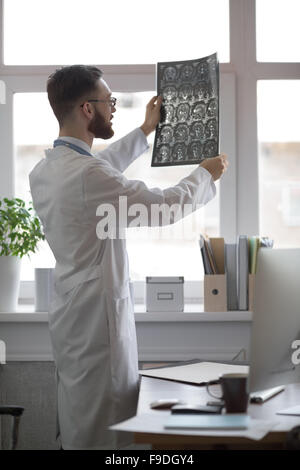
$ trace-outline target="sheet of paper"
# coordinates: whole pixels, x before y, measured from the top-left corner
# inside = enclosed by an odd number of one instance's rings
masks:
[[[178,430],[165,429],[164,426],[168,418],[168,413],[162,412],[158,412],[155,414],[140,414],[130,419],[117,424],[110,427],[110,429],[122,431],[133,432],[157,434],[179,434]],[[207,436],[232,436],[243,437],[255,440],[260,440],[279,423],[275,421],[265,420],[259,420],[251,418],[248,429],[244,430],[207,430],[203,431],[197,430],[180,430],[180,435]]]
[[[292,407],[276,412],[278,413],[275,414],[282,415],[289,415],[300,416],[300,405]]]
[[[250,416],[246,414],[231,413],[233,414],[200,415],[196,414],[170,414],[164,426],[165,429],[177,429],[184,430],[188,429],[199,430],[244,430],[249,428],[250,420]]]
[[[138,371],[141,375],[146,376],[172,380],[182,382],[201,385],[206,383],[209,381],[218,380],[221,375],[227,373],[238,373],[249,374],[249,366],[243,366],[209,362],[201,362],[179,366],[154,369],[142,370]]]

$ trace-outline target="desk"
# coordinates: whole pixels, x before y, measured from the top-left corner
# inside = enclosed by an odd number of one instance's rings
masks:
[[[276,415],[277,411],[300,404],[300,383],[286,386],[284,391],[262,404],[249,404],[248,412],[252,418],[271,420],[279,422],[274,429],[265,436],[262,440],[256,441],[242,437],[221,437],[197,436],[174,434],[163,433],[159,434],[149,432],[134,432],[135,442],[140,444],[143,443],[151,444],[154,449],[162,449],[166,450],[177,449],[220,449],[224,448],[233,449],[282,449],[284,445],[287,432],[295,426],[300,425],[300,417]],[[146,413],[153,416],[158,413],[163,414],[167,417],[169,410],[151,410],[149,406],[150,403],[160,398],[177,398],[190,403],[206,404],[207,401],[211,399],[207,393],[205,387],[191,385],[159,379],[143,377],[142,376],[137,415]],[[215,385],[215,392],[218,392],[219,385]],[[145,429],[147,429],[147,423],[145,423]]]

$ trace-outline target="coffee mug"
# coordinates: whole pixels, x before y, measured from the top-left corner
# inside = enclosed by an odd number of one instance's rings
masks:
[[[224,401],[225,407],[227,413],[243,413],[247,411],[248,404],[249,398],[249,394],[247,390],[247,383],[248,375],[246,374],[228,373],[230,374],[224,374],[220,377],[218,381],[212,381],[207,383],[206,387],[208,394],[214,398],[217,398]],[[222,396],[216,396],[209,390],[209,386],[215,384],[220,384],[222,389]]]

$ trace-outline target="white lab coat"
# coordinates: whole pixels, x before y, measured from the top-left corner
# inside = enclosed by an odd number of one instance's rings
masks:
[[[119,196],[127,196],[128,204],[143,203],[150,210],[151,204],[197,204],[208,202],[215,194],[215,186],[209,172],[199,167],[175,186],[164,190],[148,188],[143,182],[126,179],[122,173],[132,162],[148,148],[147,140],[139,127],[95,157],[86,156],[62,145],[46,151],[46,157],[37,164],[30,174],[30,184],[34,207],[42,222],[47,240],[56,258],[55,279],[55,294],[49,313],[49,328],[57,374],[57,400],[58,422],[57,434],[61,435],[61,441],[63,449],[115,449],[126,445],[132,441],[129,435],[108,430],[108,426],[133,416],[136,412],[139,384],[136,335],[132,300],[130,296],[128,259],[125,239],[97,239],[96,226],[99,220],[95,212],[100,203],[111,203],[117,208]]]

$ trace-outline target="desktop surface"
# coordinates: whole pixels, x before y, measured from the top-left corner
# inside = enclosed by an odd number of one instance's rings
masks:
[[[285,442],[288,431],[294,427],[300,425],[300,416],[287,416],[277,415],[276,412],[293,406],[300,405],[300,384],[295,384],[287,385],[284,391],[262,404],[249,404],[248,409],[248,414],[253,418],[264,420],[272,420],[277,422],[276,427],[269,432],[261,441],[255,441],[241,437],[192,436],[180,435],[180,430],[175,434],[147,432],[147,424],[145,421],[145,428],[143,432],[135,432],[135,442],[142,443],[152,444],[153,448],[158,449],[173,449],[214,448],[215,446],[224,445],[230,448],[255,448],[266,449],[281,448]],[[192,404],[205,405],[210,398],[204,386],[198,386],[185,384],[166,380],[147,377],[142,377],[138,406],[137,415],[147,414],[149,416],[164,416],[166,420],[171,411],[167,410],[152,410],[149,404],[158,399],[167,398],[177,398]],[[214,391],[218,393],[220,389],[217,384]]]

